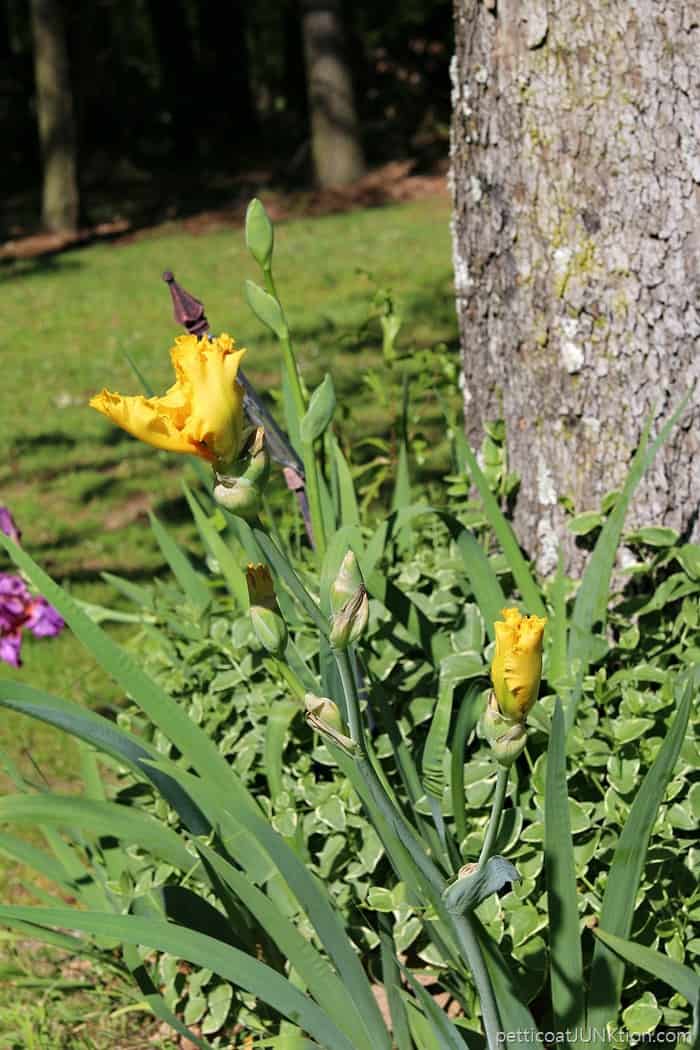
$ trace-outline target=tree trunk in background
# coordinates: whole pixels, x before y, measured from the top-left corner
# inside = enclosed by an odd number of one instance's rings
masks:
[[[76,229],[79,216],[79,194],[77,176],[77,156],[72,94],[66,45],[65,30],[61,0],[31,0],[31,13],[34,53],[37,116],[43,168],[42,220],[44,225],[49,231],[70,232]]]
[[[365,171],[359,128],[354,102],[350,69],[345,56],[342,14],[339,0],[302,0],[302,25],[309,100],[313,158],[316,180],[321,187],[347,184],[361,177]]]
[[[456,0],[456,55],[453,68],[452,163],[455,283],[464,359],[466,421],[471,440],[478,445],[484,420],[505,418],[511,469],[522,477],[515,510],[515,534],[545,574],[555,568],[558,543],[563,540],[569,568],[579,569],[584,556],[567,533],[560,498],[571,497],[577,511],[598,509],[602,495],[622,486],[645,419],[653,412],[655,433],[700,373],[698,297],[700,264],[698,116],[700,112],[700,30],[687,5],[669,0],[630,0],[621,4],[592,0],[579,4],[550,0]],[[698,391],[692,404],[639,488],[627,525],[666,524],[699,539],[700,453]]]
[[[149,0],[148,6],[153,34],[153,39],[160,68],[160,91],[163,107],[170,114],[172,151],[183,166],[197,156],[200,144],[199,97],[198,71],[194,55],[192,32],[183,3],[179,0]]]
[[[202,104],[208,107],[208,123],[215,128],[217,140],[227,142],[233,152],[242,139],[247,139],[257,130],[258,124],[251,83],[247,35],[247,6],[245,0],[229,0],[227,4],[213,3],[199,5],[199,34],[200,54],[199,87]]]

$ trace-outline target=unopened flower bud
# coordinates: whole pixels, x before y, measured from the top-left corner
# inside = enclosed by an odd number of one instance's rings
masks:
[[[284,621],[279,614],[259,606],[251,606],[250,611],[250,618],[254,633],[260,644],[271,654],[279,657],[285,652],[287,641],[287,630]]]
[[[480,722],[480,735],[489,742],[496,759],[503,766],[510,767],[522,752],[527,742],[527,730],[524,722],[507,718],[501,713],[495,694],[492,692]]]
[[[328,698],[319,697],[311,693],[307,693],[305,697],[306,721],[313,729],[349,753],[353,753],[355,749],[355,744],[347,734],[337,705]]]
[[[368,623],[369,615],[369,603],[366,589],[362,583],[355,593],[332,618],[330,636],[329,640],[332,647],[336,649],[344,649],[358,641],[365,631]]]
[[[216,477],[217,483],[214,489],[214,498],[224,508],[243,518],[253,518],[258,515],[262,506],[262,496],[270,473],[270,459],[265,446],[263,428],[258,428],[249,436],[242,455],[231,467],[231,473],[224,474],[217,472]]]
[[[357,560],[356,556],[352,550],[348,550],[342,562],[337,575],[330,588],[330,599],[332,612],[335,614],[341,611],[348,601],[355,596],[359,588],[363,586],[364,582]]]
[[[255,565],[250,564],[247,569],[246,577],[250,604],[250,617],[254,633],[260,644],[271,654],[279,657],[284,653],[287,642],[287,630],[286,625],[280,613],[276,599],[271,575],[267,566],[261,564]]]

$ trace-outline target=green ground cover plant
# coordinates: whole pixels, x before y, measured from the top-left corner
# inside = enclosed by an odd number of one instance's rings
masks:
[[[255,1046],[297,1047],[497,1047],[508,1034],[571,1030],[576,1044],[588,1025],[614,1046],[619,1023],[630,1035],[690,1028],[699,982],[687,963],[697,947],[691,856],[696,813],[697,746],[687,730],[697,681],[699,549],[654,526],[627,539],[639,558],[611,599],[613,563],[634,488],[677,415],[652,439],[644,432],[624,490],[608,501],[583,580],[536,581],[498,505],[511,487],[493,428],[486,475],[452,423],[452,500],[432,508],[408,475],[408,426],[402,426],[391,513],[374,523],[361,502],[335,429],[336,396],[330,378],[295,399],[296,368],[270,268],[270,233],[258,208],[247,236],[268,290],[247,288],[253,311],[276,332],[286,359],[286,425],[304,465],[314,546],[306,544],[288,498],[260,519],[231,513],[231,494],[257,463],[256,445],[239,467],[217,468],[219,506],[207,485],[184,489],[201,543],[193,560],[156,519],[153,532],[173,576],[155,587],[127,579],[111,581],[143,623],[131,658],[23,552],[4,540],[16,563],[55,606],[133,703],[116,724],[43,690],[0,683],[0,703],[70,732],[82,740],[84,795],[61,798],[16,775],[16,795],[2,803],[2,821],[43,828],[48,847],[30,859],[60,890],[48,908],[1,908],[5,923],[131,970],[152,1011],[203,1046],[225,1044],[235,1022],[256,1035]],[[497,732],[485,717],[496,631],[506,605],[547,619],[540,702],[519,714],[496,710]],[[276,600],[254,616],[241,567],[249,560],[268,565]],[[384,988],[393,1035],[375,1004],[373,986]],[[81,899],[86,912],[58,906],[66,890]],[[385,307],[384,358],[391,361],[390,312]],[[430,992],[447,992],[454,1009],[444,1010]],[[467,475],[480,492],[478,505],[469,501]],[[91,935],[87,944],[62,931],[70,927]],[[5,852],[28,853],[8,834]]]

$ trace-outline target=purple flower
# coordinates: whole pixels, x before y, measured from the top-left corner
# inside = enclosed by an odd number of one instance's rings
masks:
[[[21,644],[21,630],[19,629],[6,633],[0,628],[0,660],[16,667],[21,666],[20,650]]]
[[[37,637],[48,637],[57,635],[65,625],[64,620],[53,606],[44,597],[38,597],[30,601],[28,608],[28,617],[25,624]]]
[[[37,637],[54,636],[62,630],[65,621],[44,597],[32,597],[26,585],[20,576],[8,573],[0,573],[0,659],[14,666],[21,666],[20,653],[22,629],[26,627]]]
[[[25,612],[27,604],[30,600],[29,592],[23,580],[18,575],[7,573],[0,573],[0,629],[12,630],[15,626],[20,626],[25,617]]]
[[[20,542],[21,534],[15,523],[9,510],[5,506],[0,506],[0,530],[13,540],[16,544]]]

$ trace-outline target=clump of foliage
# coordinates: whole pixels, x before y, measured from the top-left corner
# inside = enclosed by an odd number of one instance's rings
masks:
[[[243,444],[241,464],[215,466],[219,505],[212,501],[206,472],[201,490],[185,492],[202,544],[195,561],[154,518],[154,533],[173,575],[149,588],[113,578],[112,583],[139,607],[142,628],[129,656],[11,540],[3,545],[132,700],[117,724],[15,682],[0,686],[0,703],[62,727],[85,741],[85,796],[61,798],[18,779],[18,795],[0,803],[0,820],[42,825],[52,855],[6,837],[3,848],[22,856],[90,909],[1,908],[0,919],[12,926],[101,958],[122,944],[122,959],[156,1014],[202,1047],[213,1046],[239,1024],[263,1039],[302,1039],[295,1045],[343,1048],[496,1046],[513,1033],[531,1041],[547,1030],[614,1043],[628,1034],[689,1025],[699,981],[686,963],[698,944],[692,926],[698,909],[687,854],[697,817],[697,746],[687,733],[699,645],[700,550],[669,531],[651,528],[625,539],[640,557],[611,599],[611,581],[628,501],[674,418],[651,443],[645,429],[624,490],[608,503],[584,577],[537,582],[501,510],[514,490],[496,425],[484,454],[485,470],[454,426],[454,476],[449,504],[436,509],[422,502],[409,477],[407,401],[397,433],[397,474],[390,513],[377,523],[361,507],[349,464],[334,433],[335,394],[330,376],[308,398],[299,381],[290,334],[272,277],[272,230],[261,207],[252,205],[246,234],[267,288],[248,285],[249,305],[281,341],[288,443],[283,449],[308,493],[310,545],[279,515],[259,521],[259,443]],[[499,751],[484,714],[497,631],[503,608],[520,623],[516,603],[546,625],[540,701],[514,725],[520,753]],[[247,560],[268,566],[270,587],[257,628],[242,567]],[[393,362],[393,304],[381,305],[387,362]],[[445,1012],[417,978],[427,974],[454,1004]],[[393,1034],[377,1009],[372,984],[384,986]],[[79,940],[55,927],[81,929],[91,940]]]

